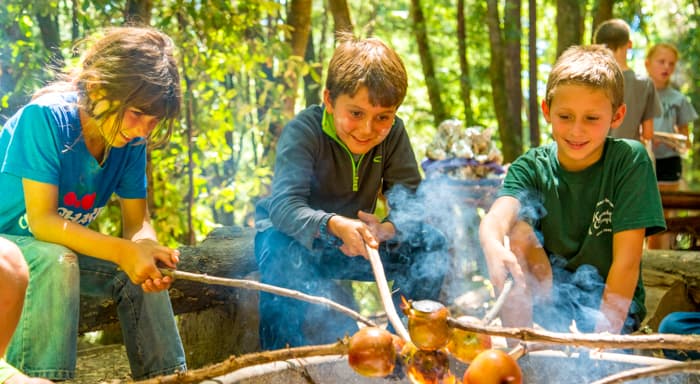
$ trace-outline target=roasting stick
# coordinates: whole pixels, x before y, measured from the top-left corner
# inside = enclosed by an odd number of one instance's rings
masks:
[[[614,374],[594,382],[590,384],[614,384],[627,382],[633,380],[650,377],[657,377],[679,373],[700,373],[700,362],[696,361],[691,361],[689,362],[675,362],[656,366],[652,366],[632,369]]]
[[[369,326],[377,326],[374,322],[351,309],[326,298],[317,296],[308,295],[298,291],[279,287],[249,280],[224,278],[162,268],[160,270],[164,276],[170,276],[176,279],[188,280],[191,281],[245,289],[263,291],[274,294],[304,301],[311,303],[324,305],[329,307]]]
[[[408,332],[404,326],[397,312],[393,303],[381,260],[378,251],[366,244],[365,245],[374,274],[381,300],[389,320],[400,337],[406,341],[410,341],[411,340]]]
[[[508,295],[512,289],[513,285],[512,277],[508,276],[504,284],[502,292],[500,293],[491,309],[486,313],[481,321],[481,323],[485,325],[489,325],[498,315],[507,298]]]

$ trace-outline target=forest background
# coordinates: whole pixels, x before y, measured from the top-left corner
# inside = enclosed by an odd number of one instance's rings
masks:
[[[466,126],[492,127],[507,163],[529,148],[552,140],[539,110],[547,75],[557,56],[569,45],[590,43],[595,26],[612,16],[626,20],[633,28],[633,46],[628,63],[639,73],[646,74],[643,63],[646,47],[659,41],[677,44],[682,55],[673,80],[700,111],[700,36],[696,29],[700,20],[700,0],[617,1],[613,0],[365,0],[358,1],[334,0],[3,0],[0,9],[0,124],[31,98],[31,94],[77,61],[75,43],[104,27],[137,22],[158,28],[173,37],[179,49],[178,58],[182,70],[183,112],[171,143],[149,154],[149,207],[161,241],[172,246],[197,243],[218,225],[251,225],[255,201],[268,192],[273,171],[276,140],[287,121],[305,106],[320,102],[325,66],[333,50],[335,31],[350,31],[359,37],[376,36],[389,43],[403,56],[409,75],[409,93],[398,113],[407,124],[418,160],[423,158],[440,122],[452,118],[462,120]],[[113,202],[101,214],[98,229],[117,234],[121,226],[118,205]],[[685,176],[692,187],[700,177],[698,134],[688,155]]]

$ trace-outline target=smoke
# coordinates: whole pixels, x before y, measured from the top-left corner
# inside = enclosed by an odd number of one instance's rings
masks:
[[[470,275],[487,273],[485,264],[478,240],[478,229],[479,221],[478,208],[487,208],[500,185],[500,179],[466,180],[457,180],[444,176],[435,176],[424,180],[415,192],[398,185],[386,194],[391,208],[390,219],[397,229],[399,241],[417,242],[422,241],[435,250],[438,245],[442,247],[443,256],[438,258],[444,265],[436,266],[435,262],[425,264],[423,272],[426,276],[435,275],[436,267],[446,275],[442,290],[442,297],[449,302],[463,294],[469,282],[465,281]]]

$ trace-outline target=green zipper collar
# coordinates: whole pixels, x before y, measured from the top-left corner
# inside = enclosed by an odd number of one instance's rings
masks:
[[[322,130],[345,150],[349,157],[352,164],[353,175],[352,189],[355,192],[359,191],[359,178],[358,174],[359,166],[364,157],[363,153],[356,162],[353,154],[337,135],[337,134],[332,115],[323,107]]]

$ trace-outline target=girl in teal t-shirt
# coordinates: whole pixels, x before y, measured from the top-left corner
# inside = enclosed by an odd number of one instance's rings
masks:
[[[186,370],[185,359],[167,291],[172,279],[161,275],[156,263],[176,268],[179,252],[159,244],[149,220],[146,197],[146,150],[156,137],[168,138],[180,109],[180,81],[171,38],[157,31],[147,28],[124,27],[109,30],[85,52],[77,69],[66,78],[39,91],[32,101],[7,121],[0,135],[0,236],[16,245],[28,265],[30,278],[20,319],[6,353],[7,362],[23,373],[7,381],[27,379],[23,374],[57,380],[72,379],[75,373],[80,294],[101,296],[115,301],[133,376],[136,380]],[[114,193],[119,198],[122,216],[122,237],[111,236],[87,228]]]

